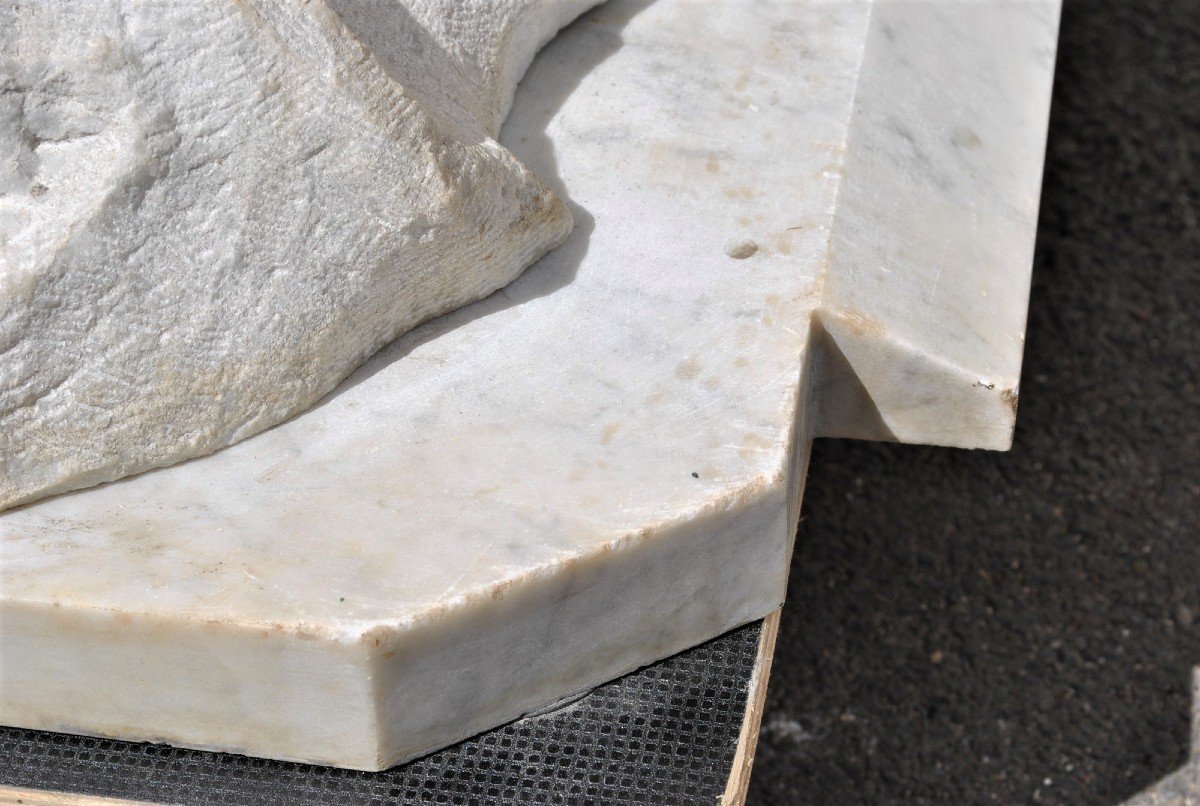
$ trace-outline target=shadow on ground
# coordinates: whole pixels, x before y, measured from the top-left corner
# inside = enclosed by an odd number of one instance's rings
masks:
[[[1190,668],[1200,662],[1200,237],[1200,4],[1189,2],[1084,3],[1067,0],[1064,12],[1017,438],[1009,455],[821,440],[814,448],[804,511],[751,789],[751,803],[974,802],[1118,803],[1181,765],[1187,752]]]

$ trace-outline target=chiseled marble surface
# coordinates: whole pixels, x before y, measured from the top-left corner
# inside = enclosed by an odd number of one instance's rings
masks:
[[[0,514],[0,723],[168,742],[371,769],[429,751],[762,616],[781,604],[809,441],[820,432],[1002,448],[1012,428],[1057,20],[1056,2],[625,2],[594,10],[550,43],[527,73],[501,139],[572,206],[578,226],[570,241],[497,295],[420,328],[382,352],[309,413],[213,456]]]

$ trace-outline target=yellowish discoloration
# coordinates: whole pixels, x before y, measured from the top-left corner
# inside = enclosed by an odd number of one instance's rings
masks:
[[[665,389],[659,388],[646,397],[644,401],[647,406],[657,406],[663,403],[668,398],[668,393]]]
[[[762,453],[772,451],[775,446],[772,442],[755,433],[746,433],[741,439],[737,449],[742,459],[748,462],[758,461]]]
[[[861,337],[883,338],[887,334],[886,328],[879,322],[873,318],[859,311],[839,311],[828,316],[831,319],[835,319],[849,329],[852,334]]]
[[[982,141],[978,134],[969,127],[961,126],[956,126],[952,134],[951,139],[953,144],[961,148],[973,150],[978,148],[982,145]]]
[[[618,422],[613,422],[606,426],[603,431],[601,439],[601,444],[606,445],[610,444],[615,437],[622,426],[622,423]]]
[[[675,373],[676,377],[682,380],[694,380],[699,374],[703,367],[695,356],[690,356],[676,366]]]
[[[747,89],[751,79],[754,75],[754,70],[750,67],[744,67],[741,72],[740,75],[735,84],[735,90],[738,92],[743,92]]]

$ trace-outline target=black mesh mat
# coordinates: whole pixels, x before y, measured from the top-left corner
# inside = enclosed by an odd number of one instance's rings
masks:
[[[142,744],[0,727],[0,784],[181,804],[353,804],[596,803],[713,804],[723,791],[731,768],[745,706],[746,689],[756,655],[761,623],[754,623],[598,688],[580,700],[550,713],[520,720],[386,772],[368,773]]]

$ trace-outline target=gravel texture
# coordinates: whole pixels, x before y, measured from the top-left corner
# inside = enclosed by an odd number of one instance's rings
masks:
[[[1063,17],[1016,443],[1010,454],[820,440],[814,450],[802,521],[751,789],[751,803],[1119,803],[1171,772],[1187,757],[1191,667],[1200,664],[1200,313],[1200,2],[1067,0]]]

